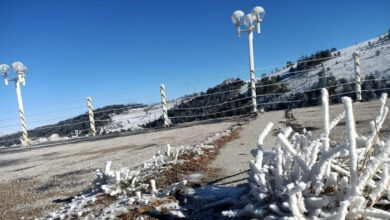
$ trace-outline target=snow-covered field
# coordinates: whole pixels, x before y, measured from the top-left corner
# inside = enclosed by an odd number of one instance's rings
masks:
[[[99,132],[102,133],[104,132],[109,133],[116,132],[124,130],[135,130],[142,129],[142,125],[144,125],[148,123],[158,119],[162,117],[163,113],[161,104],[156,104],[146,107],[132,109],[124,113],[120,114],[113,114],[111,117],[112,122],[105,126],[99,129]],[[179,99],[172,101],[167,102],[167,109],[170,109],[181,102],[182,100],[180,97]]]
[[[379,79],[383,77],[390,77],[390,69],[389,65],[390,61],[390,41],[382,41],[378,42],[379,38],[384,36],[382,35],[368,40],[332,53],[332,59],[322,62],[323,66],[319,65],[311,70],[308,71],[307,74],[298,74],[297,76],[285,78],[282,82],[286,82],[288,86],[292,91],[290,92],[298,92],[308,90],[314,83],[318,82],[318,73],[324,69],[325,69],[325,76],[333,76],[337,79],[344,78],[350,81],[355,81],[355,76],[353,54],[357,50],[360,54],[360,60],[361,76],[363,80],[365,76],[372,74]],[[285,67],[266,76],[283,76],[288,74],[289,68]],[[244,84],[241,91],[243,93],[247,92],[248,85]],[[379,56],[375,55],[379,50]],[[257,77],[258,81],[263,77]],[[334,56],[339,53],[340,53],[340,56]],[[292,66],[296,67],[296,63]],[[371,46],[368,46],[370,41]]]

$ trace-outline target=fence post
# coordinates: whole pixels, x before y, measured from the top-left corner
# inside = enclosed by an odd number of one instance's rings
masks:
[[[353,54],[354,62],[355,75],[356,85],[356,101],[362,101],[361,83],[361,79],[360,64],[360,58],[359,60],[360,53],[357,51],[356,50]]]
[[[326,85],[326,69],[324,65],[322,63],[322,71],[320,76],[321,78],[321,80],[318,80],[321,82],[321,86],[323,89]]]
[[[169,120],[167,111],[166,100],[165,88],[164,84],[162,84],[160,85],[161,99],[163,115],[164,125],[162,126],[167,127],[169,126]]]
[[[91,97],[87,97],[87,102],[89,118],[90,124],[90,128],[92,132],[92,136],[96,136],[95,123],[94,119],[94,115],[92,105]]]

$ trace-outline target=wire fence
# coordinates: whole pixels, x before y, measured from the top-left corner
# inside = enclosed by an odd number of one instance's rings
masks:
[[[224,88],[214,88],[205,92],[196,93],[168,101],[167,116],[165,116],[163,102],[149,105],[137,104],[118,105],[114,107],[93,110],[88,114],[87,103],[82,103],[80,98],[65,101],[52,104],[52,108],[76,102],[78,104],[71,107],[63,107],[49,111],[44,111],[33,114],[26,114],[28,125],[38,125],[50,121],[63,119],[64,116],[49,117],[44,120],[28,120],[55,113],[74,111],[84,111],[78,117],[64,120],[58,124],[36,127],[28,132],[35,133],[44,132],[52,130],[68,132],[71,138],[92,136],[90,124],[91,120],[89,114],[93,113],[94,117],[93,121],[98,135],[103,135],[110,132],[117,132],[141,129],[150,126],[159,126],[159,121],[168,119],[177,123],[195,120],[230,117],[249,114],[254,106],[250,99],[252,99],[248,81],[240,81],[239,86],[230,86],[232,82],[228,82]],[[358,81],[354,80],[340,83],[334,75],[328,73],[325,65],[319,65],[301,70],[293,69],[299,64],[304,63],[335,60],[338,56],[299,61],[288,67],[284,63],[255,69],[256,71],[269,68],[286,67],[271,74],[257,78],[255,87],[256,91],[267,91],[256,95],[257,101],[256,107],[265,108],[271,105],[270,109],[288,109],[292,107],[302,107],[304,100],[298,96],[302,97],[309,94],[317,100],[316,93],[324,88],[333,91],[329,98],[336,98],[347,95],[353,97],[357,94],[355,86],[358,82],[362,85],[370,83],[386,83],[380,88],[362,87],[361,93],[385,92],[390,90],[389,78],[374,79],[369,78]],[[183,90],[188,89],[188,84],[216,78],[230,76],[249,72],[245,71],[215,75],[168,85],[168,92],[178,91],[180,85],[186,86]],[[155,94],[132,97],[120,96],[116,101],[142,100],[146,98],[160,98],[160,94],[156,94],[159,88],[154,87],[145,88],[146,93],[151,92]],[[21,138],[13,138],[22,134],[0,136],[0,146],[10,143],[21,144]],[[18,119],[14,117],[0,118],[0,128],[7,128],[21,126],[17,123],[5,123]],[[115,96],[122,93],[118,92],[103,95],[99,97],[94,97],[94,105],[103,105],[113,101],[103,102],[104,98]],[[32,137],[30,142],[39,143],[38,137]],[[331,85],[327,85],[327,79],[337,80]],[[344,59],[343,64],[355,62],[351,59]],[[279,90],[286,87],[287,91]],[[350,76],[355,78],[355,72]],[[30,108],[37,108],[40,106],[33,106]],[[272,77],[277,77],[276,82]],[[50,142],[50,136],[46,139]],[[310,81],[306,80],[310,77]]]

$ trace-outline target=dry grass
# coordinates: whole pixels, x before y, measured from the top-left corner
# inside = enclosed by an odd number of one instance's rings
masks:
[[[33,190],[33,188],[42,185],[42,182],[34,178],[35,179],[23,179],[6,184],[0,184],[0,219],[20,219],[21,217],[28,216],[24,219],[33,219],[40,216],[47,211],[52,209],[59,208],[63,204],[51,202],[49,206],[39,205],[39,201],[42,200],[61,197],[66,198],[74,196],[74,194],[65,192],[61,193],[61,195],[54,191],[50,190],[39,192]],[[36,204],[33,207],[34,202]]]
[[[210,149],[204,149],[203,152],[205,153],[200,156],[193,154],[184,154],[180,155],[178,159],[185,162],[175,164],[168,169],[158,174],[158,176],[154,178],[156,181],[157,188],[164,188],[171,184],[181,181],[183,174],[188,175],[197,172],[203,172],[207,174],[214,172],[207,167],[211,162],[218,155],[219,149],[229,142],[234,139],[239,138],[239,129],[235,129],[228,135],[220,138],[212,143],[216,148]],[[140,216],[144,217],[144,219],[158,219],[150,215],[151,211],[160,204],[158,202],[156,204],[137,206],[129,210],[127,214],[119,216],[120,219],[130,220],[131,219],[135,219]],[[99,203],[109,202],[113,197],[108,196],[104,196]],[[167,213],[162,212],[157,218],[165,218]],[[176,198],[172,196],[167,199],[174,201]],[[199,185],[199,183],[197,184],[192,183],[192,186],[195,187]]]
[[[159,188],[163,188],[173,183],[178,182],[182,180],[182,175],[184,174],[186,175],[198,172],[202,172],[206,174],[211,174],[209,173],[215,172],[208,167],[212,160],[216,158],[219,152],[219,149],[229,142],[235,139],[239,138],[239,129],[234,129],[229,135],[221,137],[212,143],[216,148],[210,149],[203,149],[204,154],[200,156],[197,155],[183,154],[179,156],[179,160],[183,160],[183,163],[179,163],[174,165],[169,169],[160,174],[156,179],[157,187]],[[193,186],[197,186],[199,184],[193,184]]]

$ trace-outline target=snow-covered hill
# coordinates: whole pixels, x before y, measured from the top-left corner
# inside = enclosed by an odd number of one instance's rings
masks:
[[[122,114],[112,114],[111,117],[112,122],[106,125],[99,129],[99,133],[104,133],[102,132],[108,133],[117,132],[125,130],[135,130],[142,129],[142,125],[144,125],[155,120],[159,119],[163,115],[162,108],[161,104],[156,104],[147,107],[137,108],[131,109]],[[167,110],[171,109],[175,105],[181,103],[183,99],[180,98],[175,100],[167,102]]]
[[[326,72],[321,75],[325,77],[333,76],[337,79],[343,78],[351,82],[355,79],[353,54],[356,50],[360,52],[360,64],[362,79],[369,75],[374,75],[376,79],[386,78],[390,78],[390,40],[383,40],[388,38],[388,33],[368,40],[337,51],[332,52],[332,57],[326,59],[316,66],[312,66],[304,72],[296,72],[292,74],[288,66],[274,72],[268,73],[265,77],[280,76],[283,80],[280,82],[285,84],[289,91],[285,94],[290,94],[298,92],[307,91],[312,89],[313,85],[319,82],[320,72]],[[98,127],[97,132],[101,134],[124,131],[142,129],[142,125],[147,124],[161,118],[163,114],[161,104],[156,104],[145,107],[141,105],[138,107],[133,107],[126,111],[113,113],[109,114],[109,123],[104,123],[104,126]],[[178,105],[192,100],[191,96],[189,97],[176,99],[168,102],[168,110]],[[239,96],[245,97],[248,93],[248,80],[240,86]],[[185,108],[198,107],[199,104],[204,105],[208,103],[215,106],[217,103],[207,102],[211,100],[201,100],[192,106],[185,106]],[[52,139],[57,139],[62,137],[53,136],[53,138],[45,138],[39,137],[38,139],[32,138],[32,140],[38,143],[50,141]],[[258,94],[258,103],[262,103],[269,100],[265,94]],[[228,97],[218,98],[218,102],[225,102],[238,97]],[[199,112],[185,112],[189,114],[207,114],[200,110]],[[76,129],[73,136],[90,135],[86,133],[78,134]],[[274,97],[276,101],[283,100],[283,94],[282,96]],[[221,92],[215,88],[211,92],[220,92],[221,95],[226,93]],[[227,84],[233,80],[228,79],[221,84]],[[298,63],[293,63],[291,67],[296,68]],[[258,84],[263,77],[257,77]],[[338,87],[335,91],[340,91],[343,87]],[[10,137],[6,139],[16,139]],[[106,121],[105,117],[102,121]],[[231,91],[231,88],[226,89]]]
[[[390,40],[385,41],[381,40],[388,34],[385,34],[337,51],[332,53],[332,58],[321,63],[324,65],[319,65],[306,73],[308,74],[298,74],[292,78],[288,76],[290,68],[285,67],[265,76],[280,76],[285,79],[283,80],[291,90],[291,92],[298,92],[310,89],[312,85],[318,81],[318,73],[325,69],[325,76],[333,76],[337,79],[344,78],[349,81],[353,81],[355,76],[353,54],[356,51],[360,52],[360,64],[362,79],[371,74],[375,75],[378,79],[384,77],[388,77],[390,74]],[[247,84],[242,87],[242,93],[247,92]],[[257,80],[258,81],[263,77],[258,77]],[[296,68],[296,63],[292,66]]]
[[[383,77],[390,76],[390,68],[388,64],[390,63],[390,40],[385,41],[381,40],[385,35],[382,35],[332,53],[332,58],[326,61],[304,74],[298,74],[292,77],[288,76],[290,68],[286,67],[282,69],[269,74],[266,76],[280,76],[284,78],[283,82],[287,83],[291,93],[303,91],[310,89],[313,84],[318,82],[319,72],[325,69],[325,76],[334,76],[336,79],[343,78],[353,82],[355,76],[354,67],[353,52],[360,51],[360,61],[362,80],[366,76],[371,74],[375,75],[378,79]],[[156,104],[149,107],[132,109],[123,114],[113,115],[111,117],[112,122],[100,129],[100,132],[104,132],[108,133],[131,129],[132,130],[142,129],[142,125],[154,121],[162,116],[161,104]],[[181,103],[184,99],[179,99],[168,102],[168,109],[170,109],[176,104]],[[240,90],[242,94],[247,92],[248,84],[244,84]],[[258,77],[257,80],[259,80],[263,77]],[[293,67],[297,65],[296,62]]]

